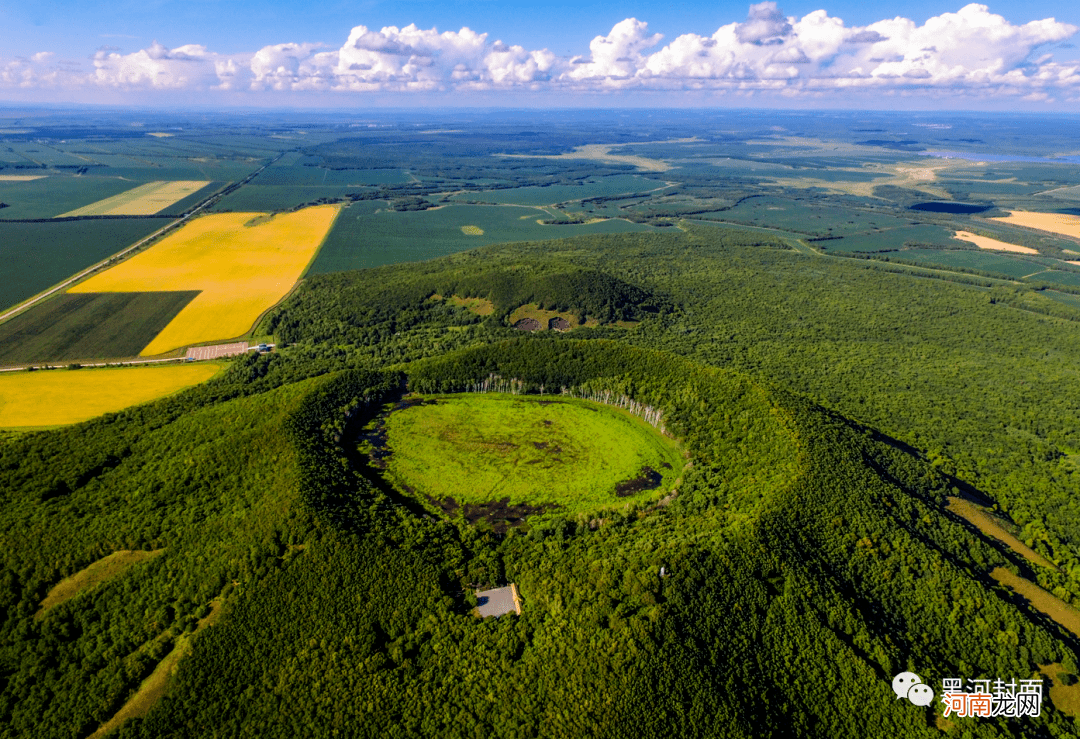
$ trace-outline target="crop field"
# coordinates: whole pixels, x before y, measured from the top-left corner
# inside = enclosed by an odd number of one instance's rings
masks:
[[[995,239],[978,235],[964,231],[958,231],[954,234],[956,238],[973,243],[981,249],[1005,251],[1024,254],[1038,254],[1038,250],[1005,242]]]
[[[197,181],[181,180],[179,181],[157,181],[144,184],[119,194],[63,214],[59,217],[95,216],[106,215],[153,215],[196,193],[212,183],[208,181]]]
[[[952,238],[953,231],[938,226],[926,225],[915,225],[890,229],[875,233],[846,236],[840,239],[813,243],[816,248],[821,248],[831,252],[870,252],[902,248],[907,242],[926,243],[955,247],[961,244]]]
[[[940,184],[947,191],[959,200],[975,198],[991,198],[1004,196],[1019,197],[1027,196],[1040,191],[1043,187],[1039,183],[1034,184],[1014,181],[990,181],[972,178],[961,180],[942,180]]]
[[[1059,292],[1054,290],[1043,290],[1041,294],[1046,297],[1069,306],[1080,309],[1080,296],[1068,293]]]
[[[983,251],[961,250],[906,249],[897,253],[888,253],[891,257],[947,267],[957,267],[992,272],[1015,278],[1020,278],[1046,268],[1039,264],[1022,259]]]
[[[348,194],[363,188],[335,186],[329,187],[295,185],[291,186],[267,186],[251,184],[234,191],[223,197],[212,208],[212,212],[247,212],[252,211],[275,212],[285,211],[300,205],[317,202],[320,198],[338,199],[343,198]]]
[[[1064,285],[1075,287],[1080,287],[1080,273],[1054,270],[1040,272],[1030,277],[1032,281],[1039,282],[1039,281]]]
[[[159,292],[63,294],[38,304],[0,325],[0,365],[13,365],[113,359],[133,357],[149,344],[198,293],[194,291],[181,292]]]
[[[132,218],[128,219],[101,221],[72,221],[49,223],[7,223],[0,221],[0,262],[3,266],[4,279],[0,280],[0,311],[17,304],[106,258],[161,228],[167,222],[160,219]]]
[[[1056,213],[1017,211],[1011,211],[1009,216],[993,219],[1002,222],[1037,229],[1075,238],[1080,238],[1080,216]]]
[[[454,205],[425,211],[398,212],[387,210],[373,213],[371,203],[359,202],[345,209],[311,268],[312,273],[324,273],[430,259],[485,245],[518,241],[539,241],[588,234],[652,231],[653,227],[615,219],[588,224],[562,225],[540,225],[537,220],[552,217],[540,209],[518,206]],[[463,233],[462,226],[475,226],[483,231],[482,236]]]
[[[223,367],[209,362],[189,365],[145,366],[135,367],[0,373],[0,428],[30,428],[68,425],[158,399],[203,382],[214,376]]]
[[[572,512],[617,506],[621,501],[659,496],[670,490],[684,463],[678,445],[641,420],[618,409],[585,401],[558,399],[547,400],[495,394],[436,396],[386,415],[385,430],[389,456],[385,458],[387,476],[400,485],[440,501],[481,505],[509,499],[509,505],[557,505]],[[617,494],[617,486],[638,479],[646,468],[663,476],[652,488]]]
[[[803,201],[771,196],[749,198],[729,209],[711,215],[703,214],[694,217],[703,219],[714,218],[721,220],[773,228],[816,236],[840,236],[878,229],[890,229],[909,226],[910,221],[885,214],[872,213],[826,205],[811,201]]]
[[[83,164],[85,160],[65,152],[50,143],[36,142],[10,142],[9,145],[14,152],[24,157],[27,161],[48,166],[63,166]]]
[[[220,160],[199,158],[201,160],[190,160],[180,159],[164,162],[152,167],[148,166],[144,167],[138,166],[142,162],[130,161],[126,166],[121,162],[104,170],[111,174],[139,183],[168,180],[238,181],[246,177],[260,166],[262,162]]]
[[[259,316],[285,296],[299,279],[331,227],[338,212],[337,206],[318,206],[265,219],[266,214],[254,213],[213,214],[194,219],[145,251],[71,289],[71,293],[163,291],[201,291],[142,351],[142,355],[160,354],[195,343],[238,337],[249,331]]]
[[[131,189],[133,183],[113,177],[54,175],[31,181],[0,181],[0,201],[10,206],[0,210],[0,220],[41,219],[52,218]]]
[[[663,181],[635,175],[615,175],[592,180],[576,185],[555,185],[544,187],[525,187],[455,194],[450,199],[461,202],[525,205],[548,205],[594,197],[646,192],[666,186]]]
[[[411,178],[403,171],[394,169],[374,170],[336,170],[323,167],[298,165],[281,165],[287,157],[260,173],[251,183],[255,186],[334,186],[355,188],[387,184],[399,185],[410,182]]]

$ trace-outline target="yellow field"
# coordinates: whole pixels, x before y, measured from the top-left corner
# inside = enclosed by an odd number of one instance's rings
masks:
[[[1028,254],[1038,254],[1038,250],[1031,248],[1012,244],[995,239],[981,236],[965,231],[955,231],[955,238],[966,241],[975,245],[982,249],[1003,251]]]
[[[0,377],[0,428],[40,427],[72,424],[166,396],[207,380],[221,369],[221,364],[197,364],[154,367],[113,368],[3,373]]]
[[[249,331],[261,314],[282,299],[294,286],[329,231],[340,208],[328,204],[279,215],[251,226],[247,225],[264,213],[225,213],[199,217],[140,254],[72,288],[71,293],[201,290],[200,294],[186,306],[142,352],[144,356],[159,354],[194,344],[238,337]]]
[[[0,175],[0,182],[10,182],[31,181],[44,178],[46,175]]]
[[[466,225],[461,227],[462,233],[466,235],[475,236],[483,235],[484,231],[480,227],[473,225]]]
[[[144,184],[109,198],[104,199],[78,209],[65,213],[58,217],[117,215],[125,215],[134,216],[155,214],[208,185],[210,181],[157,181]]]
[[[991,219],[1002,222],[1022,226],[1080,239],[1080,217],[1073,215],[1067,215],[1063,214],[1019,211],[1010,211],[1010,216]]]

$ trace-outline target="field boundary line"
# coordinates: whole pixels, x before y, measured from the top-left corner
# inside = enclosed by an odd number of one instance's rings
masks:
[[[135,250],[172,229],[177,227],[211,205],[226,194],[246,184],[282,157],[287,152],[283,152],[239,182],[227,186],[212,194],[185,214],[148,236],[56,285],[22,302],[0,315],[0,323],[12,318],[67,287],[81,280],[115,260],[120,260]]]
[[[23,312],[39,302],[68,287],[102,268],[115,260],[120,260],[134,250],[140,247],[191,217],[196,212],[194,211],[171,223],[170,223],[132,245],[87,268],[53,287],[29,299],[0,315],[0,323]]]

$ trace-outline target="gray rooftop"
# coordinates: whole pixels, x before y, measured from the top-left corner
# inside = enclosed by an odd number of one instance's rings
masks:
[[[481,617],[498,616],[511,612],[520,614],[520,608],[515,585],[512,584],[508,586],[484,591],[477,591],[478,606],[477,611]]]

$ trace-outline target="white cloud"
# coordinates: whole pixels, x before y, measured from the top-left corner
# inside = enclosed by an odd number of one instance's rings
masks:
[[[586,60],[578,58],[564,74],[569,80],[595,80],[601,85],[628,80],[636,76],[645,63],[644,50],[656,45],[663,37],[659,34],[648,35],[647,24],[634,18],[628,18],[615,25],[607,36],[597,36],[590,42],[591,60]]]
[[[736,37],[741,44],[775,44],[782,43],[792,33],[792,25],[778,8],[776,2],[769,1],[751,5],[746,22],[738,25],[735,29]]]
[[[102,50],[95,54],[93,61],[95,69],[89,80],[100,85],[130,89],[137,88],[166,89],[198,89],[218,86],[220,82],[215,62],[218,57],[199,45],[185,45],[170,50],[155,41],[149,48],[127,55]]]
[[[248,54],[219,54],[195,44],[170,49],[159,44],[128,54],[105,48],[93,55],[91,72],[58,63],[49,51],[0,63],[0,87],[107,88],[115,89],[382,92],[484,90],[601,91],[625,89],[686,90],[772,91],[788,95],[819,95],[833,91],[879,90],[886,94],[920,91],[981,95],[1008,95],[1034,100],[1080,96],[1080,64],[1055,62],[1045,47],[1076,35],[1077,27],[1048,18],[1016,26],[979,3],[931,18],[921,25],[900,16],[863,26],[848,26],[822,9],[798,18],[785,16],[774,1],[751,4],[746,20],[722,26],[709,36],[686,33],[661,46],[661,34],[650,34],[647,23],[630,17],[592,40],[588,57],[560,57],[548,50],[508,44],[467,28],[456,31],[389,26],[377,31],[357,25],[339,49],[311,43],[278,43]]]

